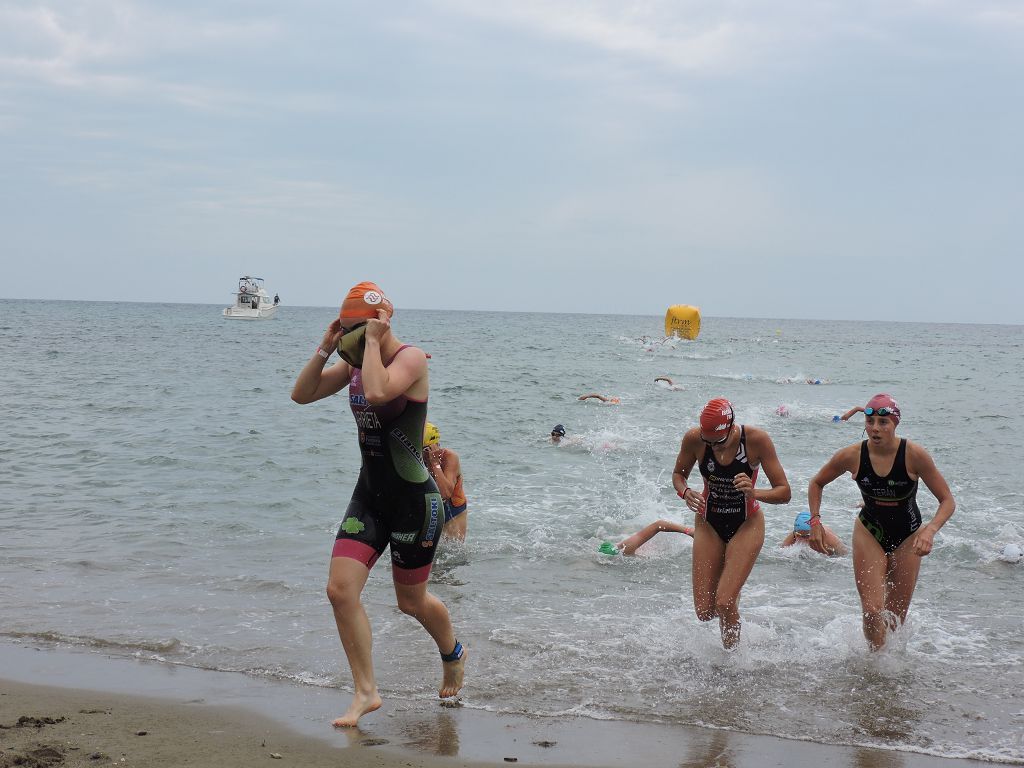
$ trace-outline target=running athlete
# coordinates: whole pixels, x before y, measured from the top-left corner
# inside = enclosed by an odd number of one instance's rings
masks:
[[[724,398],[716,398],[706,404],[700,415],[700,426],[685,432],[672,476],[673,486],[680,497],[695,514],[695,523],[692,568],[693,597],[696,614],[701,622],[719,617],[723,646],[731,648],[739,643],[741,626],[738,604],[740,592],[763,545],[765,530],[759,503],[784,504],[790,501],[791,489],[770,437],[763,430],[736,424],[732,404]],[[697,462],[704,481],[703,492],[699,493],[687,484],[692,467]],[[771,488],[756,489],[757,474],[762,466]]]
[[[423,442],[423,455],[425,463],[444,500],[444,515],[443,536],[461,541],[465,540],[467,525],[467,501],[465,496],[459,456],[454,450],[440,446],[440,431],[434,424],[428,422],[425,428]]]
[[[401,343],[391,331],[392,304],[375,284],[365,281],[350,289],[337,318],[330,323],[318,348],[298,376],[291,395],[294,401],[305,405],[335,394],[348,386],[348,400],[357,426],[362,463],[356,486],[336,536],[327,588],[340,638],[350,666],[354,685],[353,699],[345,713],[332,723],[337,727],[356,726],[361,716],[379,708],[382,702],[374,679],[371,627],[360,598],[371,568],[389,545],[393,579],[399,610],[417,619],[436,642],[442,659],[443,678],[438,695],[446,698],[456,695],[462,687],[466,653],[454,634],[447,607],[425,589],[443,522],[443,503],[436,485],[422,461],[422,440],[428,399],[428,369],[424,351]],[[325,364],[336,348],[342,360],[325,369]]]
[[[885,643],[887,633],[905,622],[919,573],[921,558],[931,552],[935,534],[955,511],[955,502],[947,483],[924,448],[894,434],[900,419],[900,408],[889,394],[877,394],[863,409],[868,440],[839,450],[811,481],[808,492],[812,547],[824,540],[820,509],[823,487],[849,471],[863,496],[863,506],[854,525],[852,546],[855,578],[862,605],[864,634],[872,650],[879,650]],[[919,479],[923,481],[939,503],[935,516],[924,526],[916,498]]]

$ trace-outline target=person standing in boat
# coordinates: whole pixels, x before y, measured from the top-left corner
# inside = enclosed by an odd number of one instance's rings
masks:
[[[443,499],[421,456],[429,387],[427,357],[421,349],[401,343],[394,335],[390,323],[394,307],[375,283],[363,282],[350,289],[336,318],[329,325],[318,348],[298,376],[290,397],[300,405],[315,402],[348,388],[348,401],[357,426],[362,463],[356,486],[336,536],[326,588],[354,682],[354,696],[346,712],[332,723],[338,727],[355,727],[362,716],[382,706],[373,671],[371,627],[360,597],[374,563],[390,545],[393,582],[399,610],[417,619],[435,641],[441,656],[443,675],[438,696],[453,697],[462,689],[465,659],[464,647],[457,641],[446,605],[426,590],[432,563],[444,522]],[[342,360],[326,369],[325,364],[336,348]]]

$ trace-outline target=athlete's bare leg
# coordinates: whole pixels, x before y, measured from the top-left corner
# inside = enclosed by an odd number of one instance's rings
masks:
[[[696,515],[695,520],[694,539],[692,555],[692,580],[694,607],[699,621],[709,621],[716,616],[715,598],[725,561],[725,545],[714,530],[701,515]]]
[[[417,619],[435,641],[440,652],[446,654],[452,653],[456,645],[456,640],[449,613],[443,602],[428,592],[426,582],[410,585],[396,582],[394,584],[399,610]],[[465,650],[459,660],[448,662],[442,662],[443,677],[439,692],[439,697],[446,698],[454,696],[462,689],[466,656]]]
[[[747,519],[726,545],[723,570],[716,590],[715,603],[716,611],[719,617],[723,644],[725,648],[735,647],[740,641],[741,622],[738,607],[740,592],[752,569],[764,542],[765,531],[763,514],[758,513]]]
[[[886,579],[888,568],[888,558],[878,542],[859,520],[854,522],[853,539],[853,561],[856,584],[862,605],[863,632],[871,650],[876,651],[884,646],[888,627],[885,620],[886,602]]]
[[[370,572],[363,563],[347,557],[336,557],[331,560],[327,591],[332,607],[339,634],[352,674],[354,686],[353,698],[346,712],[332,723],[337,727],[351,727],[356,726],[360,717],[379,708],[382,702],[376,686],[372,662],[372,635],[369,621],[361,602],[360,595]]]
[[[913,552],[913,544],[916,534],[909,536],[892,554],[888,555],[885,603],[885,609],[897,617],[901,625],[905,622],[918,578],[922,558]]]

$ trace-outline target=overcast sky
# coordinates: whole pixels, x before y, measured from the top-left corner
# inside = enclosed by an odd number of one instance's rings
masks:
[[[660,314],[672,303],[697,304],[705,315],[1024,323],[1024,190],[1024,2],[995,0],[709,2],[588,0],[415,0],[385,3],[235,0],[0,2],[0,297],[227,303],[241,273],[261,275],[286,305],[336,305],[351,283],[376,279],[399,307]]]

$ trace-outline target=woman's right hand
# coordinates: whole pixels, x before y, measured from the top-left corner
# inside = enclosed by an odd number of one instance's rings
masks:
[[[688,487],[684,493],[683,499],[690,510],[696,513],[703,514],[705,509],[706,503],[703,495]]]
[[[326,330],[320,345],[321,349],[330,354],[336,351],[338,342],[342,336],[344,332],[342,328],[340,318],[335,318],[329,325]]]

